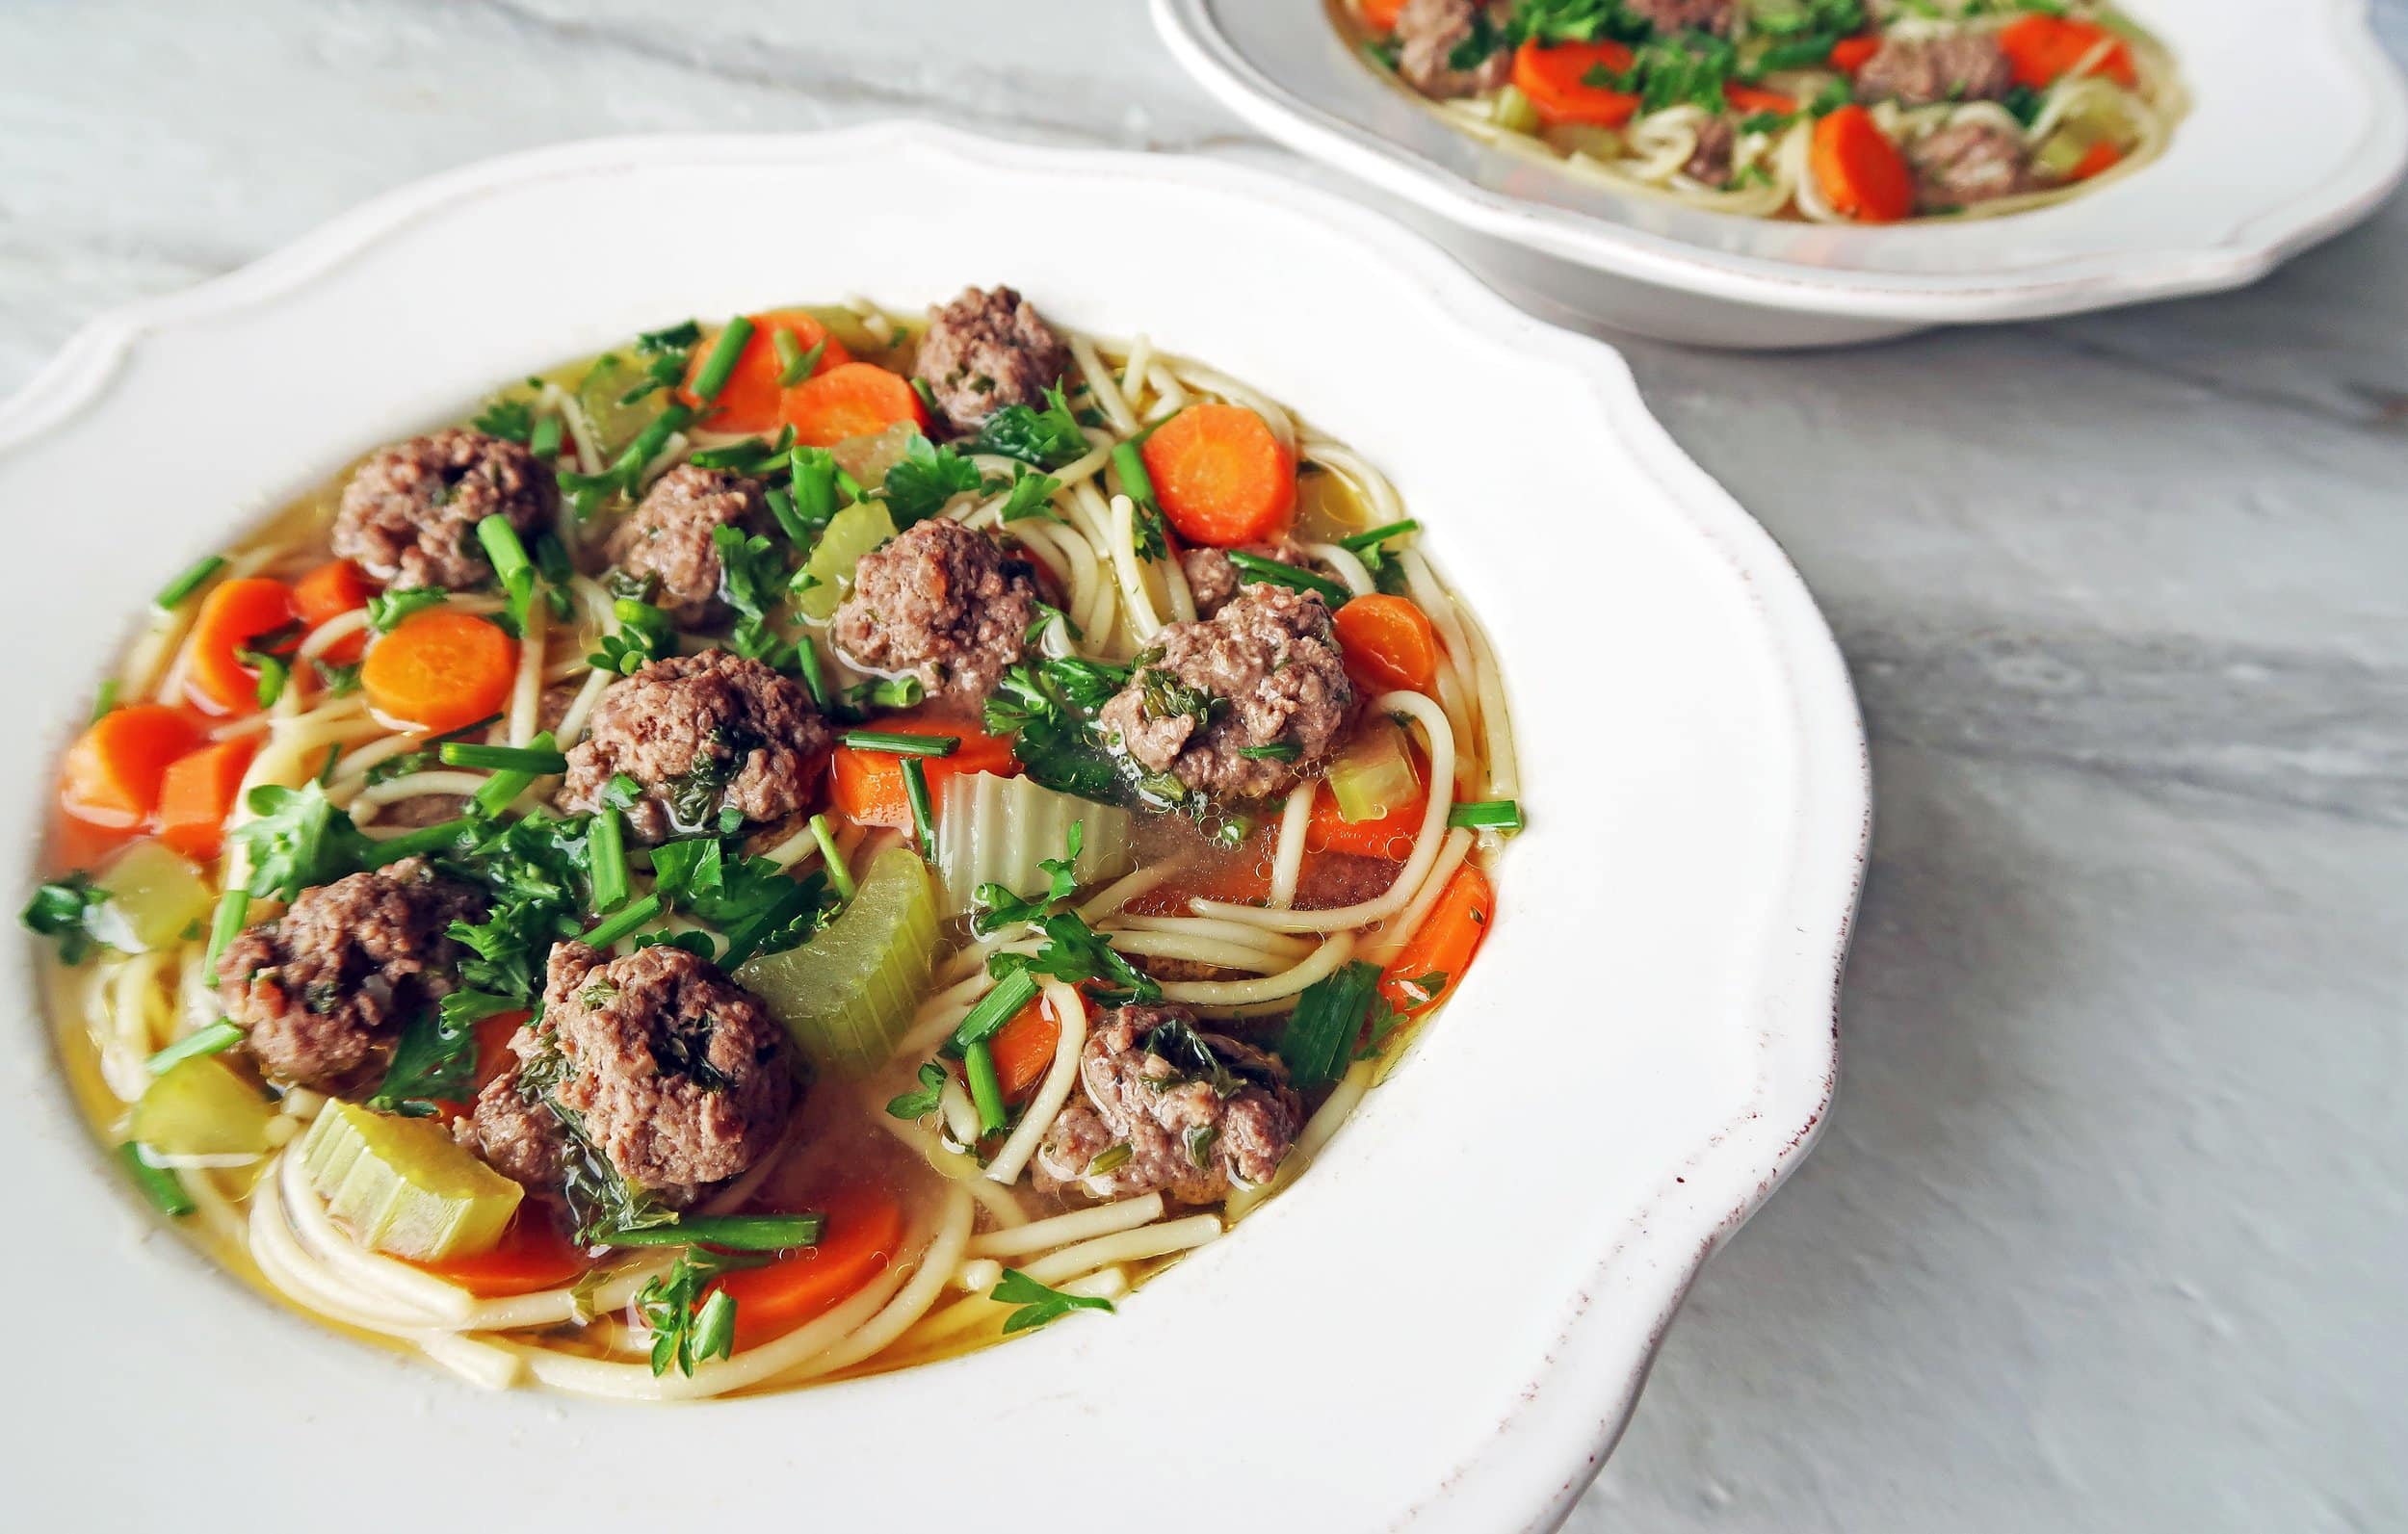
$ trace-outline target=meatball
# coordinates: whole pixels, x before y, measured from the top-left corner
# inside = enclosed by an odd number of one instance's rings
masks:
[[[932,310],[929,326],[919,343],[913,373],[925,383],[945,423],[957,432],[973,432],[994,412],[1011,403],[1042,408],[1045,389],[1059,385],[1072,365],[1068,345],[1014,288],[1000,286],[992,291],[971,287],[943,307]]]
[[[1356,701],[1321,596],[1268,584],[1243,587],[1212,619],[1166,626],[1139,660],[1131,683],[1105,705],[1099,715],[1108,737],[1148,770],[1170,772],[1188,788],[1217,796],[1256,798],[1279,792],[1332,756]]]
[[[479,1094],[470,1116],[454,1124],[454,1137],[498,1171],[530,1188],[557,1188],[563,1181],[569,1143],[557,1115],[537,1098],[531,1099],[515,1070],[490,1080]],[[532,1030],[520,1029],[521,1035],[532,1036]]]
[[[1727,37],[1732,31],[1738,7],[1737,0],[1624,0],[1624,9],[1632,15],[1650,24],[1660,32],[1670,33],[1692,30]]]
[[[1090,1031],[1081,1053],[1080,1076],[1085,1094],[1066,1105],[1050,1127],[1034,1157],[1035,1183],[1042,1192],[1076,1186],[1096,1198],[1118,1199],[1158,1191],[1187,1204],[1216,1203],[1237,1187],[1259,1186],[1273,1177],[1302,1123],[1301,1105],[1279,1061],[1231,1037],[1197,1031],[1194,1013],[1182,1006],[1131,1005],[1110,1013]],[[1100,1171],[1089,1171],[1100,1152],[1124,1145],[1129,1153]]]
[[[1736,126],[1729,117],[1717,116],[1704,119],[1697,129],[1694,146],[1683,171],[1692,179],[1708,186],[1718,188],[1726,187],[1732,179],[1734,152],[1738,136]]]
[[[1214,547],[1195,547],[1181,553],[1181,569],[1199,617],[1212,617],[1237,594],[1241,582],[1229,550]],[[1302,565],[1305,558],[1294,544],[1283,540],[1277,543],[1249,544],[1233,551],[1290,564]]]
[[[970,702],[984,698],[1006,667],[1024,655],[1038,598],[1032,566],[987,535],[942,518],[919,523],[858,561],[851,590],[833,614],[832,637],[836,648],[852,665],[872,671],[915,674],[931,693],[946,692]]]
[[[1948,126],[1906,144],[1903,152],[1914,173],[1918,210],[1926,213],[1945,212],[2030,190],[2028,154],[2021,134],[1993,123],[1971,120]]]
[[[1502,87],[1510,75],[1512,50],[1499,42],[1467,68],[1454,67],[1455,52],[1472,39],[1484,20],[1492,38],[1511,13],[1511,5],[1488,0],[1406,0],[1397,19],[1398,73],[1418,91],[1436,100],[1482,93]]]
[[[345,488],[329,539],[334,555],[354,560],[370,577],[401,586],[467,587],[489,578],[493,572],[475,532],[487,515],[501,512],[522,535],[533,531],[550,510],[556,491],[552,472],[521,445],[472,430],[449,429],[382,449],[360,466]]]
[[[654,662],[610,687],[591,710],[587,738],[567,751],[567,769],[557,803],[571,814],[598,809],[615,776],[624,772],[638,784],[641,793],[625,811],[629,832],[645,844],[707,829],[729,808],[750,822],[777,821],[809,808],[818,769],[830,743],[830,732],[800,685],[757,662],[716,649]]]
[[[573,939],[553,946],[539,1027],[521,1030],[511,1043],[522,1063],[517,1088],[524,1102],[528,1062],[544,1061],[542,1092],[578,1124],[585,1138],[627,1183],[680,1205],[691,1203],[701,1187],[744,1174],[779,1141],[800,1093],[793,1041],[757,998],[728,979],[716,966],[674,945],[654,945],[616,959]],[[489,1089],[477,1105],[479,1143],[489,1146],[488,1124],[511,1157],[524,1146],[509,1137],[510,1109],[499,1103],[488,1109]],[[540,1169],[540,1155],[528,1158],[527,1170]]]
[[[746,477],[684,464],[666,472],[612,533],[605,554],[617,569],[633,579],[657,583],[656,604],[669,611],[682,627],[707,626],[726,618],[728,609],[719,600],[723,567],[713,539],[716,529],[732,526],[748,534],[764,531],[769,518],[763,484]]]
[[[1909,106],[1950,101],[2003,98],[2014,84],[2012,65],[1994,34],[1984,31],[1967,31],[1927,38],[1889,37],[1856,73],[1854,91],[1859,100],[1896,99]]]
[[[406,1022],[455,989],[462,948],[446,934],[453,921],[482,921],[485,897],[470,886],[438,876],[424,859],[409,858],[301,891],[282,916],[248,928],[229,944],[219,963],[221,1003],[227,1018],[246,1029],[249,1051],[271,1076],[296,1084],[337,1094],[358,1091],[381,1078]]]

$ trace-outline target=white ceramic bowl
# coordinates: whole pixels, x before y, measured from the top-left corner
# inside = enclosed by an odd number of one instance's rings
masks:
[[[0,412],[0,500],[14,529],[16,663],[0,685],[20,729],[0,803],[24,880],[56,758],[131,618],[165,575],[366,447],[452,415],[490,384],[674,318],[861,289],[898,307],[1008,279],[1062,321],[1197,354],[1292,403],[1391,471],[1450,574],[1491,626],[1519,721],[1531,827],[1504,861],[1498,931],[1443,1021],[1294,1190],[1122,1306],[961,1361],[802,1393],[668,1410],[477,1391],[271,1308],[146,1219],[74,1116],[25,1006],[0,1088],[0,1164],[10,1167],[19,1299],[6,1448],[11,1511],[24,1526],[426,1528],[428,1495],[494,1527],[660,1527],[733,1514],[751,1526],[1104,1528],[1224,1529],[1234,1509],[1257,1528],[1544,1527],[1568,1508],[1619,1432],[1658,1339],[1698,1264],[1794,1167],[1823,1118],[1835,1073],[1834,994],[1868,827],[1864,741],[1836,647],[1783,555],[1653,424],[1612,351],[1532,323],[1390,223],[1216,163],[1008,146],[905,124],[800,138],[603,142],[494,162],[397,192],[236,275],[97,321]],[[5,946],[8,989],[31,997],[28,944]]]
[[[2368,24],[2366,0],[2123,0],[2174,51],[2195,101],[2164,155],[2133,174],[2048,209],[1982,221],[1883,227],[1842,227],[1739,218],[1610,189],[1539,157],[1482,143],[1455,129],[1367,65],[1335,31],[1320,0],[1153,0],[1156,23],[1174,54],[1210,91],[1252,124],[1296,150],[1404,198],[1412,218],[1510,296],[1546,315],[1699,344],[1748,347],[1814,346],[1867,340],[1936,325],[2031,319],[2240,286],[2369,214],[2408,167],[2408,94]]]

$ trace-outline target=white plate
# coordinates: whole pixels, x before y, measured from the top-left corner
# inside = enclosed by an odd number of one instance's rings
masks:
[[[608,141],[498,161],[397,192],[233,276],[97,321],[0,413],[0,500],[15,532],[10,715],[21,727],[0,794],[23,879],[56,758],[132,616],[168,573],[366,447],[453,415],[491,384],[672,319],[863,290],[899,307],[1010,280],[1063,322],[1194,353],[1293,403],[1389,470],[1494,637],[1519,719],[1531,827],[1505,858],[1498,931],[1442,1023],[1296,1187],[1106,1317],[1077,1316],[1024,1341],[933,1367],[784,1396],[661,1410],[476,1390],[321,1330],[252,1296],[147,1220],[75,1117],[24,1006],[0,1100],[20,1287],[6,1446],[11,1512],[26,1526],[412,1528],[463,1509],[488,1526],[679,1526],[734,1513],[753,1526],[1065,1527],[1224,1528],[1234,1506],[1259,1527],[1499,1529],[1548,1524],[1594,1475],[1696,1264],[1793,1169],[1824,1116],[1836,1067],[1833,1000],[1866,838],[1869,795],[1858,718],[1835,645],[1781,552],[1656,428],[1612,351],[1531,322],[1386,221],[1216,163],[1010,146],[903,124],[806,137]],[[23,943],[5,946],[11,994],[34,994]]]
[[[1546,311],[1705,345],[1814,345],[1867,339],[1934,325],[2028,319],[2237,287],[2367,216],[2408,169],[2408,94],[2368,24],[2366,0],[2125,0],[2127,10],[2169,43],[2195,99],[2165,155],[2133,174],[2048,209],[1988,220],[1871,228],[1744,219],[1610,189],[1544,158],[1479,142],[1451,125],[1353,53],[1318,0],[1153,0],[1157,26],[1180,62],[1229,107],[1287,145],[1407,199],[1426,226],[1502,287]]]

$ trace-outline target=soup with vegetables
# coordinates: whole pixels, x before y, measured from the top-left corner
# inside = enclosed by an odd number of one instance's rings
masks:
[[[31,899],[66,1073],[132,1183],[249,1282],[341,1329],[415,1350],[479,1383],[650,1399],[766,1391],[944,1357],[1115,1302],[1296,1179],[1463,979],[1494,915],[1490,865],[1522,819],[1502,686],[1482,632],[1424,558],[1421,528],[1375,467],[1243,384],[1149,345],[1071,334],[1005,287],[969,291],[906,324],[864,301],[677,325],[499,391],[461,422],[387,447],[168,584],[62,765],[50,876]]]
[[[1336,0],[1344,27],[1377,66],[1464,128],[1491,141],[1541,149],[1613,186],[1665,195],[1696,207],[1750,216],[1862,223],[2011,212],[2052,204],[2137,169],[2161,151],[2186,104],[2165,48],[2111,6],[2093,0]]]

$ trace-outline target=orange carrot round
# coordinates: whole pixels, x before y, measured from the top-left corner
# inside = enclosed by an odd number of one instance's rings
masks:
[[[733,371],[703,419],[710,429],[734,432],[772,432],[781,425],[783,402],[791,390],[780,382],[786,365],[774,339],[780,331],[792,336],[800,355],[824,343],[824,350],[812,373],[815,377],[853,359],[849,351],[818,319],[806,312],[782,310],[748,316],[755,328]],[[692,408],[702,404],[691,386],[712,351],[710,340],[692,348],[686,381],[678,388],[677,399]]]
[[[1843,39],[1835,43],[1829,56],[1829,62],[1833,67],[1852,75],[1861,68],[1881,49],[1882,39],[1878,35],[1867,34]]]
[[[1798,110],[1798,103],[1793,97],[1769,90],[1735,81],[1725,83],[1723,94],[1727,102],[1734,110],[1748,113],[1793,114]]]
[[[1591,82],[1592,72],[1617,76],[1632,67],[1632,50],[1617,42],[1606,41],[1542,46],[1532,39],[1517,47],[1512,65],[1512,85],[1527,97],[1542,121],[1551,126],[1572,124],[1618,128],[1632,118],[1640,103],[1638,96]]]
[[[222,849],[225,822],[234,810],[243,776],[254,753],[256,741],[238,737],[189,752],[169,766],[161,781],[158,804],[159,836],[168,845],[196,861],[214,859]]]
[[[1257,413],[1235,404],[1207,403],[1188,406],[1160,426],[1144,442],[1140,455],[1162,512],[1189,542],[1225,548],[1276,539],[1294,509],[1296,496],[1296,463],[1293,455]]]
[[[1369,27],[1382,33],[1394,32],[1404,7],[1404,0],[1357,0],[1357,9],[1364,23]]]
[[[892,753],[837,746],[831,757],[831,797],[834,809],[855,823],[911,830],[914,824],[900,757]],[[862,729],[923,736],[955,736],[961,742],[950,756],[921,758],[931,799],[931,812],[941,817],[945,782],[965,772],[1011,776],[1020,770],[1008,738],[985,735],[974,724],[939,715],[906,715],[870,720]]]
[[[2010,64],[2017,83],[2033,90],[2044,90],[2104,47],[2105,51],[2086,72],[2104,76],[2128,89],[2137,87],[2137,77],[2129,44],[2108,29],[2080,18],[2030,13],[2002,29],[1996,36]]]
[[[1495,904],[1493,888],[1484,872],[1467,862],[1454,872],[1422,924],[1382,973],[1380,990],[1398,1010],[1417,1009],[1429,1000],[1415,983],[1433,974],[1445,975],[1438,996],[1453,996],[1492,924]]]
[[[1906,218],[1914,208],[1913,176],[1903,157],[1864,107],[1850,104],[1830,113],[1816,122],[1809,164],[1824,197],[1836,211],[1863,222],[1891,222]]]
[[[1019,1102],[1034,1091],[1053,1065],[1060,1036],[1060,1028],[1041,996],[1031,1001],[991,1038],[990,1047],[1004,1097],[1009,1102]]]
[[[827,1220],[818,1246],[797,1250],[763,1266],[727,1272],[708,1287],[728,1292],[736,1300],[735,1347],[740,1353],[792,1330],[836,1305],[876,1277],[898,1254],[903,1232],[902,1210],[893,1200],[872,1189],[856,1188],[838,1191],[815,1205]]]
[[[1348,672],[1363,692],[1374,693],[1402,689],[1427,693],[1434,689],[1439,661],[1439,645],[1433,624],[1420,607],[1404,597],[1374,593],[1349,600],[1333,617]]]
[[[930,424],[924,403],[905,377],[874,364],[850,361],[825,370],[784,393],[781,409],[785,422],[794,426],[797,441],[806,446],[828,447],[849,439],[875,434],[897,423],[910,423],[925,432]]]
[[[280,582],[258,577],[227,579],[212,589],[203,601],[190,637],[186,671],[188,695],[206,712],[222,715],[256,712],[259,670],[238,659],[237,651],[252,648],[260,637],[297,623],[298,615],[291,589]]]
[[[355,565],[347,559],[338,559],[317,567],[292,585],[293,603],[301,623],[310,630],[365,606],[371,589]],[[349,636],[327,648],[326,659],[338,664],[357,662],[365,646],[365,634]]]
[[[159,804],[163,781],[171,765],[200,741],[198,725],[182,710],[156,704],[120,707],[92,724],[72,745],[65,760],[61,796],[64,811],[78,819],[113,830],[132,830],[146,823]]]
[[[498,712],[510,691],[516,668],[516,642],[485,619],[443,609],[432,609],[410,615],[368,649],[359,679],[376,714],[400,726],[434,732],[456,730]]]
[[[522,1206],[497,1246],[481,1254],[422,1261],[411,1261],[411,1265],[484,1298],[501,1298],[563,1287],[576,1282],[591,1265],[590,1260],[561,1232],[549,1210],[532,1199]]]

